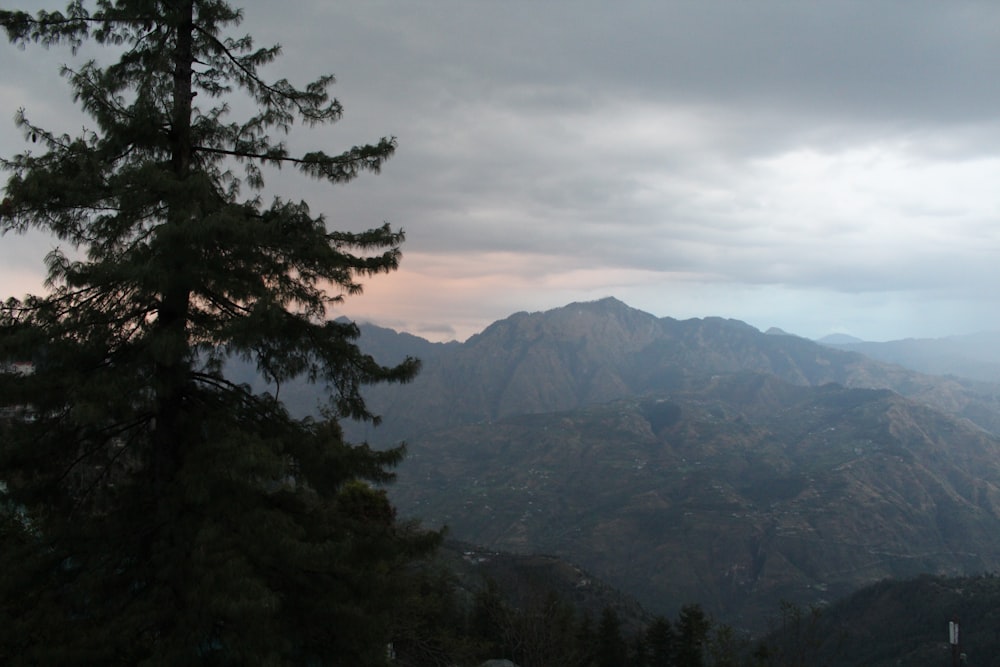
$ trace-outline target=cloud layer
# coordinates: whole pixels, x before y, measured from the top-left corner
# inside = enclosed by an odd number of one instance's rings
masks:
[[[407,230],[403,267],[396,275],[372,281],[363,296],[345,303],[345,313],[440,339],[466,336],[512,311],[540,309],[610,295],[664,317],[723,315],[816,337],[837,330],[873,339],[939,335],[1000,328],[994,285],[1000,277],[997,178],[1000,161],[1000,6],[992,3],[872,2],[545,2],[475,3],[431,0],[415,4],[391,2],[297,3],[295,11],[258,1],[247,4],[245,29],[261,43],[281,42],[287,55],[273,70],[299,81],[330,71],[339,77],[334,91],[347,107],[344,121],[329,129],[294,133],[292,145],[342,147],[388,135],[398,136],[401,149],[382,174],[333,190],[281,174],[271,179],[271,189],[308,201],[335,226],[358,229],[388,221]],[[54,67],[70,55],[3,47],[2,58],[19,66],[0,78],[0,98],[33,114],[70,132],[80,124]],[[0,243],[0,281],[13,285],[25,281],[24,244]],[[0,149],[6,154],[22,148],[11,124],[0,128]],[[48,241],[31,239],[41,255]]]

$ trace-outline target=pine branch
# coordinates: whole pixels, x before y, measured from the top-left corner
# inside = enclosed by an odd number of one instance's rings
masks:
[[[267,106],[272,107],[275,103],[269,100],[277,98],[292,104],[296,110],[312,124],[338,119],[342,112],[341,104],[334,99],[325,110],[319,110],[316,103],[325,101],[328,97],[323,89],[335,81],[332,76],[323,77],[309,86],[304,95],[289,86],[280,88],[276,85],[266,83],[257,75],[256,71],[245,64],[244,59],[234,55],[233,50],[214,35],[196,25],[196,30],[216,47],[217,52],[222,54],[235,67],[243,74],[245,85],[252,90],[257,89],[265,92],[264,99],[268,100]],[[280,46],[276,45],[267,50],[259,51],[254,54],[257,59],[272,58],[280,52]],[[315,101],[311,106],[304,106],[300,100],[311,98]]]
[[[305,173],[318,178],[322,177],[333,182],[343,182],[352,179],[362,169],[378,172],[382,162],[396,149],[396,138],[384,139],[377,145],[356,146],[338,156],[332,157],[320,152],[309,153],[300,158],[289,156],[282,151],[253,152],[197,145],[192,148],[197,151],[230,156],[242,159],[252,159],[267,163],[278,164],[287,163],[299,165]]]

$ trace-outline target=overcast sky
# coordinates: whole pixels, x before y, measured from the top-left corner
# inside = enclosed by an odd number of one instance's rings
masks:
[[[335,227],[358,230],[389,222],[408,233],[400,272],[368,281],[364,295],[349,299],[339,313],[439,340],[463,339],[513,312],[542,310],[611,295],[652,314],[679,318],[726,316],[812,338],[840,331],[873,341],[1000,330],[1000,2],[884,1],[770,2],[672,1],[642,2],[304,1],[278,3],[253,0],[240,31],[254,34],[259,44],[281,43],[286,56],[267,72],[302,82],[329,71],[338,77],[333,92],[345,106],[345,119],[329,129],[295,131],[291,145],[337,150],[392,134],[400,148],[382,172],[335,188],[284,172],[269,182],[275,193],[306,200]],[[72,59],[68,51],[17,50],[5,43],[0,48],[0,152],[7,156],[26,147],[11,120],[18,106],[49,127],[73,133],[84,125],[56,68]],[[5,296],[40,290],[41,258],[55,243],[44,237],[0,238],[0,289]]]

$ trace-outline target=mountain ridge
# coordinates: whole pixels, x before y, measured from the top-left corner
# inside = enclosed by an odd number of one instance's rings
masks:
[[[372,387],[365,393],[373,410],[384,417],[384,427],[359,434],[377,444],[388,444],[442,426],[493,420],[521,412],[545,412],[586,406],[670,387],[685,377],[749,370],[770,373],[798,385],[817,385],[833,382],[850,387],[886,388],[970,421],[991,432],[1000,432],[1000,387],[954,377],[936,377],[795,336],[768,335],[741,321],[716,317],[683,320],[656,317],[609,297],[598,301],[573,303],[563,307],[536,313],[520,312],[494,323],[466,341],[435,349],[434,357],[426,359],[420,374],[411,385]],[[362,344],[373,328],[362,328]]]

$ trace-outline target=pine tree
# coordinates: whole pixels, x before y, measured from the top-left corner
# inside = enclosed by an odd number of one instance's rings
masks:
[[[622,667],[627,664],[628,653],[627,644],[622,634],[620,617],[611,607],[604,607],[597,632],[597,666],[602,667]]]
[[[646,630],[646,642],[650,667],[671,667],[675,662],[675,647],[677,639],[674,629],[669,620],[663,616],[656,616]]]
[[[690,604],[682,606],[675,624],[677,638],[675,652],[677,664],[683,667],[700,667],[705,664],[706,647],[713,624],[711,620],[697,604]]]
[[[337,420],[348,418],[377,422],[360,395],[366,383],[409,381],[419,369],[416,359],[388,368],[358,351],[356,326],[328,319],[331,306],[361,291],[360,279],[397,269],[403,233],[387,225],[358,233],[333,231],[302,202],[260,199],[266,168],[287,166],[329,183],[344,183],[364,172],[377,172],[397,147],[393,137],[330,154],[319,151],[294,156],[280,138],[297,122],[313,125],[335,122],[343,112],[326,75],[300,89],[285,80],[267,81],[260,71],[280,54],[280,47],[256,48],[250,36],[226,36],[243,15],[221,0],[77,0],[61,12],[0,11],[0,20],[13,44],[78,47],[86,40],[109,47],[113,63],[86,62],[62,72],[94,126],[74,137],[37,126],[23,109],[15,116],[30,149],[0,163],[9,174],[0,215],[2,232],[43,229],[68,247],[47,256],[48,293],[5,301],[0,317],[0,406],[4,407],[0,437],[0,660],[6,664],[257,664],[364,665],[385,663],[398,573],[404,563],[433,545],[437,536],[399,522],[382,490],[403,450],[378,451],[344,442]],[[224,363],[230,357],[251,361],[274,386],[300,375],[328,388],[330,399],[320,420],[294,420],[273,393],[255,393],[226,379]],[[243,92],[257,111],[232,121],[229,102]],[[9,372],[11,361],[32,361],[33,374]]]

